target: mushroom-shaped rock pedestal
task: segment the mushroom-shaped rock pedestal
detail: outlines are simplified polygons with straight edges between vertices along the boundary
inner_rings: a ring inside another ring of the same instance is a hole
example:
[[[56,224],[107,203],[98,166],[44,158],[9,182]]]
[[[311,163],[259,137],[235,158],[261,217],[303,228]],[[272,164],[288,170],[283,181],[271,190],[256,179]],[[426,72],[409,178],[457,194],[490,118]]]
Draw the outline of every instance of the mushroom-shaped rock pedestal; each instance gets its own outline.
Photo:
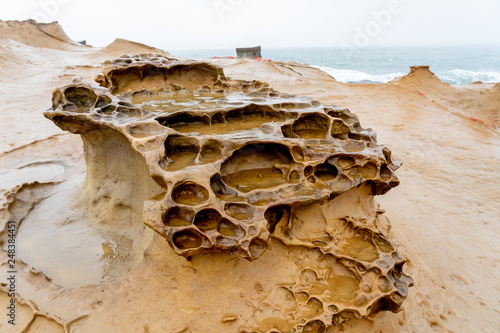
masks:
[[[388,148],[378,144],[374,132],[362,128],[357,117],[344,108],[324,105],[309,98],[276,92],[267,83],[227,79],[220,67],[206,62],[177,60],[158,55],[141,55],[133,57],[125,56],[105,63],[103,73],[96,78],[101,87],[78,80],[53,92],[53,108],[44,114],[61,128],[83,136],[87,166],[86,196],[98,196],[102,184],[132,183],[122,195],[143,207],[143,222],[167,240],[175,253],[187,258],[208,253],[233,253],[251,261],[258,260],[272,244],[287,251],[274,271],[261,273],[286,277],[282,282],[269,287],[267,296],[261,298],[254,320],[245,324],[249,331],[266,332],[270,331],[323,332],[339,327],[356,318],[372,318],[380,311],[398,311],[413,281],[401,271],[405,260],[397,251],[395,243],[382,233],[386,220],[373,201],[374,195],[381,195],[400,183],[394,173],[399,166]]]

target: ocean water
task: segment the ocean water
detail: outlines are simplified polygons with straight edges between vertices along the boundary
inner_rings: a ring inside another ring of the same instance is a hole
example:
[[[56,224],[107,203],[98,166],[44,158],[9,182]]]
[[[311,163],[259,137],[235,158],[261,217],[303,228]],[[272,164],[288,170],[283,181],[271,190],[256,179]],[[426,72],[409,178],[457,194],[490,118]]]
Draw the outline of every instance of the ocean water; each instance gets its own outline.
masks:
[[[452,47],[428,47],[424,48],[402,47],[367,48],[347,50],[339,48],[262,48],[262,58],[278,61],[294,61],[308,64],[326,71],[339,81],[348,83],[367,82],[387,82],[397,77],[409,73],[409,66],[416,65],[429,65],[431,70],[443,81],[455,85],[468,84],[476,81],[489,82],[500,82],[500,46],[456,46]],[[171,51],[175,55],[194,58],[203,58],[231,56],[236,56],[235,49],[223,49],[221,50],[185,50]]]

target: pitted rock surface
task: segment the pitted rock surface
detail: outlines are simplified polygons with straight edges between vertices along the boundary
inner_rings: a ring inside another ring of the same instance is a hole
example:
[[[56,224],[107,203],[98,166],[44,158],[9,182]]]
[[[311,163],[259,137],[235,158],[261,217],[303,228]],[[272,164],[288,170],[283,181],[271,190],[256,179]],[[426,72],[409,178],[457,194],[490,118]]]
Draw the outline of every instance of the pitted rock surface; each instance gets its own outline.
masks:
[[[397,251],[396,245],[377,228],[383,216],[374,206],[373,196],[383,194],[400,183],[394,172],[401,164],[392,158],[390,149],[378,144],[373,130],[362,128],[357,117],[348,110],[338,106],[327,106],[309,98],[277,92],[264,82],[227,79],[221,67],[203,61],[184,61],[157,55],[122,56],[105,63],[103,73],[96,78],[101,87],[77,79],[53,92],[53,108],[44,114],[62,129],[82,135],[87,152],[100,147],[96,136],[107,137],[109,131],[123,136],[144,159],[151,178],[162,188],[162,192],[144,202],[143,222],[165,238],[176,253],[186,257],[207,253],[231,252],[251,261],[258,259],[275,239],[295,252],[302,268],[292,284],[277,286],[262,305],[259,329],[277,328],[283,331],[324,332],[330,327],[337,327],[355,318],[369,318],[383,310],[398,311],[413,281],[401,271],[405,261]],[[358,214],[355,204],[363,205],[368,214]],[[87,168],[94,168],[91,156],[87,156]]]

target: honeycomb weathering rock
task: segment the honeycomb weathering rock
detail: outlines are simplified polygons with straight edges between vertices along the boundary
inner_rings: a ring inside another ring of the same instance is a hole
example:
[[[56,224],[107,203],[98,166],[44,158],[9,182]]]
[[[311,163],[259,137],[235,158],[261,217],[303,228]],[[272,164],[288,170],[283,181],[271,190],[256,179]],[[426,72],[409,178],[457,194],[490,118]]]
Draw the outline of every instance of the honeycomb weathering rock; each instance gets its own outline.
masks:
[[[400,164],[392,159],[390,150],[378,144],[372,131],[361,127],[357,117],[344,108],[324,105],[308,98],[276,92],[263,82],[236,81],[226,78],[221,68],[205,62],[181,61],[156,55],[126,56],[105,63],[103,74],[96,79],[104,88],[78,80],[53,92],[53,108],[44,114],[63,129],[83,136],[89,178],[100,171],[100,182],[106,182],[107,167],[97,171],[101,167],[95,156],[100,149],[109,149],[109,144],[101,145],[106,140],[129,142],[133,152],[142,156],[151,178],[159,189],[153,197],[147,197],[148,191],[138,191],[137,200],[144,201],[143,222],[165,238],[176,253],[186,257],[204,253],[231,252],[252,261],[259,258],[268,248],[272,239],[289,248],[300,268],[297,274],[289,277],[296,282],[277,286],[261,305],[260,316],[262,320],[251,329],[288,331],[294,328],[307,332],[321,332],[355,318],[370,318],[382,310],[398,311],[413,281],[402,272],[404,262],[395,245],[377,228],[384,218],[373,202],[373,196],[383,194],[400,183],[394,173]],[[132,165],[120,167],[125,174],[137,169]],[[115,182],[127,180],[110,173],[108,178]],[[123,149],[120,142],[115,149]]]
[[[101,86],[108,87],[113,94],[131,91],[139,91],[143,89],[156,92],[171,90],[175,91],[184,89],[195,90],[200,88],[211,89],[217,88],[222,89],[230,89],[231,86],[247,88],[251,87],[258,88],[264,83],[255,81],[251,82],[244,82],[240,80],[230,80],[225,77],[223,70],[220,66],[202,61],[186,60],[178,60],[175,58],[157,54],[143,54],[133,56],[125,55],[115,59],[107,61],[103,63],[103,73],[97,76],[96,80]]]

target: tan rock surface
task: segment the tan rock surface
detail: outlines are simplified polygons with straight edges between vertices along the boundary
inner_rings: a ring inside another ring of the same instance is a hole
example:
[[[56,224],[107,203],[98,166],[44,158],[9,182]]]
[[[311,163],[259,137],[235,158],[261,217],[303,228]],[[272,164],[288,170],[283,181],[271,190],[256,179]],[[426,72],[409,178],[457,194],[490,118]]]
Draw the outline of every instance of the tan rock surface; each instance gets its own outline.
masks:
[[[317,251],[288,252],[286,265],[280,259],[288,247],[274,240],[260,258],[252,262],[231,254],[197,254],[189,261],[175,254],[165,241],[147,227],[126,235],[117,226],[128,225],[135,203],[130,201],[130,207],[114,204],[127,197],[127,190],[117,197],[106,195],[115,189],[111,184],[102,187],[102,201],[88,204],[89,211],[66,206],[84,183],[85,167],[82,144],[76,135],[63,134],[41,115],[50,105],[48,97],[55,88],[68,83],[75,74],[90,82],[101,70],[100,63],[108,58],[98,52],[103,49],[85,48],[82,52],[39,49],[3,38],[0,51],[2,74],[0,80],[2,84],[0,114],[5,128],[0,141],[3,153],[0,157],[2,194],[2,222],[11,219],[22,220],[18,241],[23,237],[26,242],[19,245],[18,276],[18,332],[28,326],[34,331],[116,332],[165,331],[178,332],[233,331],[256,318],[266,318],[271,310],[279,319],[283,312],[269,301],[287,295],[265,287],[274,284],[285,284],[302,299],[296,287],[309,272],[298,271],[297,257],[315,261]],[[416,282],[398,314],[384,312],[376,316],[374,322],[358,320],[346,327],[344,331],[405,332],[494,332],[499,325],[498,246],[499,231],[497,214],[499,210],[498,161],[499,136],[495,129],[469,119],[497,112],[496,86],[489,84],[476,84],[450,88],[454,95],[438,86],[428,91],[395,83],[380,85],[348,85],[336,82],[325,74],[305,66],[286,65],[303,74],[281,72],[256,60],[212,60],[223,66],[225,75],[231,79],[267,81],[278,91],[309,96],[326,104],[339,104],[358,114],[363,125],[375,128],[380,142],[387,143],[405,165],[397,171],[402,184],[375,200],[386,210],[392,226],[385,219],[378,228],[396,241],[403,256],[408,259],[404,269]],[[138,155],[121,148],[130,147],[130,140],[118,140],[121,159],[129,161]],[[351,207],[358,207],[357,216],[364,213],[353,190],[348,197],[338,196]],[[138,177],[138,188],[145,193],[156,188]],[[299,280],[284,280],[272,273],[278,268]],[[456,107],[463,99],[470,100],[470,108]],[[311,309],[306,302],[297,305],[297,311]],[[13,331],[2,320],[0,331]],[[116,169],[118,179],[128,171]],[[142,53],[129,51],[123,44],[123,54]],[[8,300],[1,292],[1,307]],[[90,217],[85,225],[79,224],[83,217]],[[134,169],[146,166],[138,161]],[[6,262],[6,253],[2,252],[2,262]],[[0,274],[6,276],[5,263]],[[232,308],[244,311],[223,311]]]
[[[371,318],[383,310],[398,311],[413,281],[402,272],[404,260],[391,242],[376,227],[384,221],[375,210],[373,195],[384,193],[400,183],[393,173],[400,165],[392,161],[390,150],[377,144],[373,131],[362,129],[357,118],[346,109],[324,106],[316,101],[274,91],[259,81],[228,81],[220,67],[205,62],[181,61],[157,55],[144,55],[132,57],[123,57],[104,63],[104,73],[98,79],[109,91],[76,79],[71,84],[57,89],[53,95],[53,108],[44,114],[61,128],[82,136],[87,167],[86,181],[79,202],[90,212],[104,196],[116,201],[114,205],[131,206],[130,201],[136,202],[131,221],[141,221],[142,204],[145,200],[143,222],[167,240],[176,253],[186,257],[210,253],[234,253],[251,261],[258,259],[268,248],[272,239],[282,242],[281,249],[274,254],[285,267],[289,253],[303,252],[294,262],[295,271],[275,269],[273,274],[295,284],[257,282],[263,290],[269,290],[270,294],[256,306],[264,313],[247,320],[238,330],[248,329],[266,332],[273,329],[307,331],[335,330],[359,318]],[[115,222],[113,227],[133,233],[134,225],[121,225]],[[161,187],[148,185],[148,174]],[[143,156],[144,162],[133,162],[137,157],[135,150]],[[232,307],[233,313],[245,312],[244,308]],[[149,170],[133,168],[145,163]],[[240,286],[241,281],[234,281],[230,289]],[[99,212],[109,209],[108,200],[105,207],[98,207]],[[123,94],[117,98],[108,91]],[[213,260],[205,256],[197,260]],[[119,198],[123,191],[129,196]],[[102,188],[110,188],[104,195]],[[125,138],[131,143],[126,147]]]

